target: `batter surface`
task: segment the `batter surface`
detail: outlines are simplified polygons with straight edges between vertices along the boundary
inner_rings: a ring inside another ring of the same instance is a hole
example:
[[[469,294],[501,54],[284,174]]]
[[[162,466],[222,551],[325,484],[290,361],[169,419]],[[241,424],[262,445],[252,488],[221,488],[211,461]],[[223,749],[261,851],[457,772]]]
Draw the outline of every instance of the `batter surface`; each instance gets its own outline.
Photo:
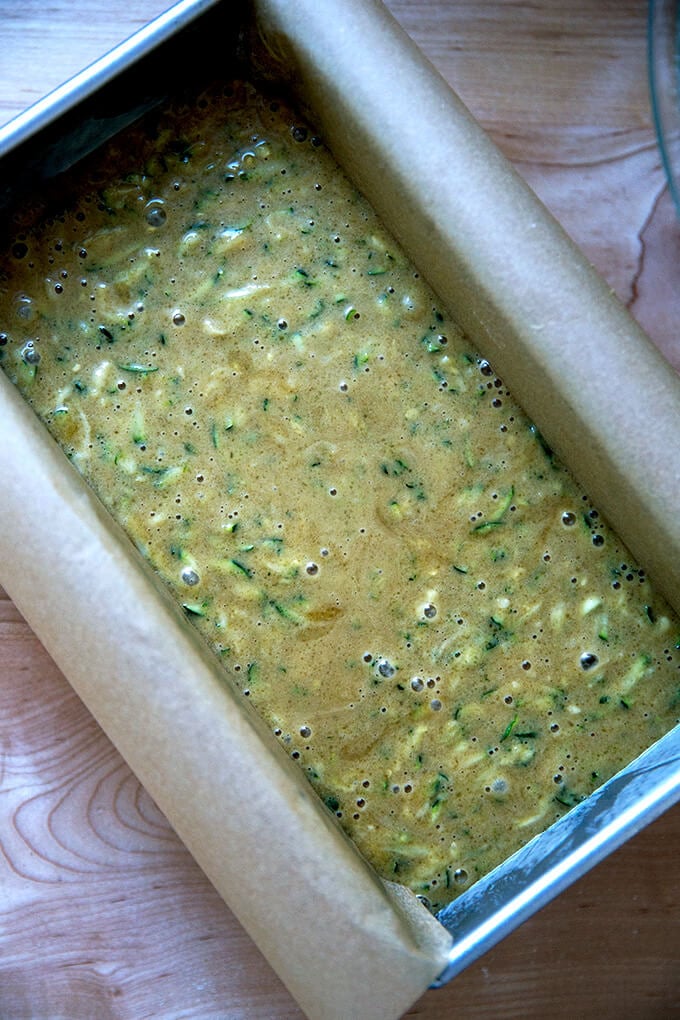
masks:
[[[475,351],[307,125],[282,102],[239,82],[152,116],[113,142],[81,174],[75,201],[17,233],[0,269],[0,364],[164,580],[225,665],[226,673],[261,713],[360,849],[383,876],[406,884],[438,908],[573,806],[672,726],[680,713],[680,624],[512,399],[491,366]]]

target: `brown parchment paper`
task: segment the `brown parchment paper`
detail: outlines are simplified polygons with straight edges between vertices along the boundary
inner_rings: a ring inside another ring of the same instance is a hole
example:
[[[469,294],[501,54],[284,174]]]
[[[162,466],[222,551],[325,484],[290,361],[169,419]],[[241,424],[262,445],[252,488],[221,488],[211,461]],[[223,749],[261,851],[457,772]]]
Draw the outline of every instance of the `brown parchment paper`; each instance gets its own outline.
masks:
[[[292,78],[317,114],[336,157],[344,165],[453,314],[501,376],[555,451],[561,456],[676,610],[680,610],[680,379],[576,247],[379,0],[257,0],[261,36],[269,53]]]
[[[0,580],[55,660],[172,823],[181,838],[310,1018],[397,1018],[444,967],[450,938],[409,893],[377,881],[270,734],[223,682],[220,666],[0,372],[3,442],[0,446]],[[672,503],[680,481],[680,456],[673,435],[680,420],[680,389],[673,373],[466,112],[454,95],[376,0],[254,0],[262,40],[315,107],[333,149],[465,327],[662,587],[678,606],[680,522]]]
[[[6,378],[0,372],[0,406],[5,440],[0,446],[0,477],[3,489],[0,548],[2,582],[69,681],[168,818],[182,840],[310,1018],[397,1018],[443,969],[451,939],[412,894],[381,884],[360,858],[309,785],[248,705],[225,684],[220,665],[171,599]]]

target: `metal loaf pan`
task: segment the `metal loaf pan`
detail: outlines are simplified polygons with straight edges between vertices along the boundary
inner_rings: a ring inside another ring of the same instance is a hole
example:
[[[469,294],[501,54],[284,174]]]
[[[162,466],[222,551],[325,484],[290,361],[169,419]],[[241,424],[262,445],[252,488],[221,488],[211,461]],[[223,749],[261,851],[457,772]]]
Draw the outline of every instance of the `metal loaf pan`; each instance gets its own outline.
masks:
[[[171,92],[178,65],[184,78],[201,75],[202,68],[248,61],[252,46],[259,59],[264,52],[319,117],[330,146],[485,355],[491,358],[520,401],[622,535],[676,609],[680,609],[680,529],[673,504],[680,467],[675,440],[680,414],[680,391],[670,369],[424,59],[378,3],[352,0],[342,6],[309,0],[293,5],[275,0],[255,0],[246,17],[218,0],[185,0],[0,131],[0,221],[24,192],[61,176],[76,161]],[[434,985],[443,984],[680,798],[680,727],[675,730],[439,914],[438,920],[453,938],[444,958],[440,956]],[[20,563],[0,562],[0,579],[42,638],[40,613],[32,613],[32,593],[19,582]],[[337,1015],[306,997],[271,945],[265,951],[310,1015]],[[417,136],[418,149],[430,151],[429,179],[414,181],[406,158]],[[616,399],[629,409],[623,421],[602,380],[605,369],[622,377]],[[664,413],[654,424],[655,449],[641,445],[641,425],[662,405]],[[600,352],[592,352],[583,337],[598,333]],[[378,1007],[369,1015],[386,1016],[396,1007]],[[644,533],[635,523],[644,514]],[[144,768],[132,763],[146,783]],[[183,837],[181,810],[176,826]]]

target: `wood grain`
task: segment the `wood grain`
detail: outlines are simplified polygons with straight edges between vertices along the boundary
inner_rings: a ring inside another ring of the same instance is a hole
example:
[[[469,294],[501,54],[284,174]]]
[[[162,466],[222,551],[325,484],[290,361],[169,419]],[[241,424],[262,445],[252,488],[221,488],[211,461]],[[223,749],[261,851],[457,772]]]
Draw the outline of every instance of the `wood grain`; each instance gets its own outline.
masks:
[[[4,593],[0,589],[0,1017],[4,1020],[125,1020],[187,1018],[299,1018],[302,1014],[245,933],[211,888],[158,810],[77,698]],[[479,0],[388,0],[391,9],[593,261],[676,368],[680,368],[678,223],[668,196],[653,132],[646,85],[644,5],[637,2]],[[653,824],[444,989],[427,992],[407,1015],[421,1020],[519,1018],[617,1018],[649,1020],[680,1016],[680,810],[678,806]],[[162,0],[23,1],[0,0],[0,122],[5,121],[167,7]]]

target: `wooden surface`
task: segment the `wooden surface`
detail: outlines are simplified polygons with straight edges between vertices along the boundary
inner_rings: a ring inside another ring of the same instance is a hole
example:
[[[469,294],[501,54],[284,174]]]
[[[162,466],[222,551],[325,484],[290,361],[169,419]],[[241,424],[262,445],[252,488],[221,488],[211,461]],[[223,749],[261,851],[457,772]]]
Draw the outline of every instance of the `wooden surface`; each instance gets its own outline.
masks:
[[[302,1014],[244,932],[202,876],[161,815],[73,693],[7,597],[0,590],[0,1019],[8,1020],[86,1020],[299,1018]],[[388,0],[391,9],[582,247],[676,368],[680,368],[680,230],[666,188],[651,121],[645,65],[645,5],[639,0],[539,0],[530,4],[504,0]],[[680,807],[674,808],[442,990],[428,991],[406,1015],[426,1020],[486,1018],[669,1018],[680,1014]],[[165,8],[163,0],[0,1],[0,123],[8,119]]]

